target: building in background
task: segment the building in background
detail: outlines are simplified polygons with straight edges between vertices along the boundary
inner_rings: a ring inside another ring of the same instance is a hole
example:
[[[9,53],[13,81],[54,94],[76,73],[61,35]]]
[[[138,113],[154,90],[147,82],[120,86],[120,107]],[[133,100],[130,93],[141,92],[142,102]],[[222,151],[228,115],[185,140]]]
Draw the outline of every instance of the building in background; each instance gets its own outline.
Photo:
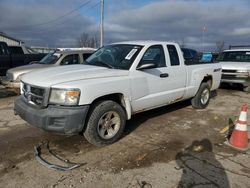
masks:
[[[8,43],[6,44],[12,46],[16,46],[23,45],[24,43],[23,41],[10,36],[0,31],[0,41],[2,41]]]

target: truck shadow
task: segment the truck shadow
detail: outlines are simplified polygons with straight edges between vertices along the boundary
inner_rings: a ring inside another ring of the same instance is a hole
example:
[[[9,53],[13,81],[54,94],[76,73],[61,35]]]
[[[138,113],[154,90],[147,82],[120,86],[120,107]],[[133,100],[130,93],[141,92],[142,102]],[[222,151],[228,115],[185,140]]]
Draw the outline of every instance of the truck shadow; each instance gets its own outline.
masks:
[[[209,139],[203,139],[200,141],[195,140],[191,145],[184,149],[176,155],[175,159],[178,166],[174,169],[178,170],[182,170],[182,175],[181,179],[178,184],[177,188],[196,187],[223,187],[227,188],[230,187],[228,179],[225,170],[218,160],[217,161],[213,152],[213,146]]]
[[[186,107],[191,105],[190,100],[187,100],[183,101],[172,104],[158,108],[143,112],[136,114],[132,116],[131,120],[127,121],[123,136],[124,137],[129,134],[136,130],[138,127],[148,120],[152,118],[178,110]]]

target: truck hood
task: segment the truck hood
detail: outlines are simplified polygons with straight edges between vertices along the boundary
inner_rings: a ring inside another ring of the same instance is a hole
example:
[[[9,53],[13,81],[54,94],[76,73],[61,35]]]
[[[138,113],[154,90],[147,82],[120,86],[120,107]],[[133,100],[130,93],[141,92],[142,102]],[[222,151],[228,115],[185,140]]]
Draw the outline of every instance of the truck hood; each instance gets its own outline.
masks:
[[[220,62],[221,66],[222,64],[222,69],[237,70],[250,70],[250,62]]]
[[[30,65],[26,65],[18,67],[13,68],[8,70],[7,72],[7,76],[8,76],[14,80],[16,80],[18,77],[19,76],[21,75],[29,72],[35,70],[48,67],[51,67],[51,65],[41,64],[28,64]]]
[[[64,66],[54,67],[41,70],[33,71],[22,76],[21,80],[26,83],[42,87],[50,87],[54,85],[69,82],[81,80],[92,79],[101,78],[114,77],[127,76],[130,72],[127,70],[110,69],[108,68],[95,66],[85,65],[66,65]]]

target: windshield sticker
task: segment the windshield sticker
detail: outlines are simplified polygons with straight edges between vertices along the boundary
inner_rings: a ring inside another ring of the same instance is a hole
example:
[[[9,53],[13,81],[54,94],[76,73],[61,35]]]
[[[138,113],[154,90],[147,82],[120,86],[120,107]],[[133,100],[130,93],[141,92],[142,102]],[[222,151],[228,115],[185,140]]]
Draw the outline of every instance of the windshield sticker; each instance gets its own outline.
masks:
[[[250,55],[250,52],[246,52],[246,55]]]
[[[129,52],[125,58],[126,60],[130,60],[137,51],[139,49],[134,49],[136,48],[133,49]]]

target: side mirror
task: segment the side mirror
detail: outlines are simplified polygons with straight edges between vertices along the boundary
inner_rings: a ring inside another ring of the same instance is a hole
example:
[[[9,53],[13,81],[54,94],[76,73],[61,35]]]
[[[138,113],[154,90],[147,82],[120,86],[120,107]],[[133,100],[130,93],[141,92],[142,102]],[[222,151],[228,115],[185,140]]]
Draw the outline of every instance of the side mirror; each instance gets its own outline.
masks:
[[[138,67],[137,66],[137,70],[141,70],[148,69],[156,68],[156,65],[153,63],[147,63],[143,64]]]

